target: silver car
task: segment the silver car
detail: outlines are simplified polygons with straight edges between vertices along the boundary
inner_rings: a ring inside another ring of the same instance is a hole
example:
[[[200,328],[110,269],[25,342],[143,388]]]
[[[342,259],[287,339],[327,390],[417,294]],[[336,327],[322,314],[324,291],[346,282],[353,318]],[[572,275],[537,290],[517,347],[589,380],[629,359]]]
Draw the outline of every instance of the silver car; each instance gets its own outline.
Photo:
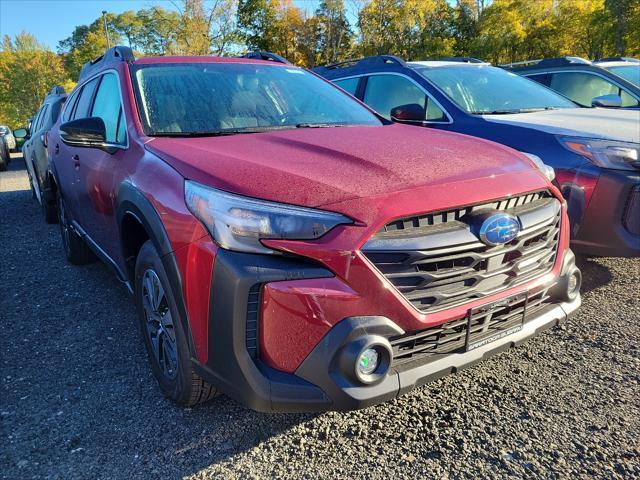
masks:
[[[51,194],[50,180],[48,174],[47,138],[49,130],[57,120],[67,96],[63,87],[54,87],[45,98],[43,104],[33,118],[30,129],[16,129],[14,133],[19,138],[25,138],[25,142],[22,148],[23,155],[34,196],[42,207],[46,223],[57,223],[57,212],[55,200]]]
[[[11,130],[8,126],[0,125],[0,134],[4,139],[9,150],[14,151],[16,148],[16,140]]]

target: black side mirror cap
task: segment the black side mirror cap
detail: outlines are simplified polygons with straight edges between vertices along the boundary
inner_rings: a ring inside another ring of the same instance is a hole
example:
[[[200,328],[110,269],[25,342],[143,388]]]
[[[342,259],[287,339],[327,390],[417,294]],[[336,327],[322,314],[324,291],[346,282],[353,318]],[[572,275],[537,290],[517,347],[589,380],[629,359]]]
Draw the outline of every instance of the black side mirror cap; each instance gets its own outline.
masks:
[[[97,148],[105,151],[111,154],[124,147],[120,145],[106,142],[106,128],[103,119],[99,117],[89,117],[74,120],[61,124],[59,129],[61,140],[67,145],[84,148]]]
[[[390,115],[392,121],[398,122],[421,123],[425,121],[426,112],[424,108],[418,104],[406,104],[391,109]]]

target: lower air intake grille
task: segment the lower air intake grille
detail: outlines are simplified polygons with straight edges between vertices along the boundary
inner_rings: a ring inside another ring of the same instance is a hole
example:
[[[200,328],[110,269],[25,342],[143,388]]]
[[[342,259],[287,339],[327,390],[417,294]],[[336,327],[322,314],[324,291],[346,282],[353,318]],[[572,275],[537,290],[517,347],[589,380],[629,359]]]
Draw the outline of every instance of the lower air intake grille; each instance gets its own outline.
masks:
[[[260,302],[260,292],[261,284],[254,284],[249,291],[247,303],[246,330],[246,348],[251,358],[257,359],[258,355],[258,322]]]
[[[373,236],[363,247],[363,253],[399,292],[420,311],[427,313],[458,305],[502,291],[549,272],[555,262],[560,232],[561,211],[560,202],[546,192],[537,192],[479,205],[471,206],[449,211],[432,213],[391,222]],[[518,218],[521,228],[517,237],[508,243],[492,246],[483,243],[477,230],[476,219],[487,212],[510,214]]]
[[[629,195],[625,209],[623,220],[625,228],[631,233],[635,235],[640,235],[640,184],[632,189]]]
[[[393,352],[393,359],[392,364],[396,366],[406,364],[410,362],[425,362],[435,358],[439,355],[464,351],[467,339],[467,327],[468,319],[464,317],[425,330],[409,333],[390,339]],[[525,293],[506,306],[499,307],[489,312],[474,315],[469,336],[470,343],[486,336],[513,328],[521,321],[526,301],[526,313],[524,319],[524,324],[539,313],[543,309],[551,305],[547,291],[543,290],[529,295],[528,302]]]

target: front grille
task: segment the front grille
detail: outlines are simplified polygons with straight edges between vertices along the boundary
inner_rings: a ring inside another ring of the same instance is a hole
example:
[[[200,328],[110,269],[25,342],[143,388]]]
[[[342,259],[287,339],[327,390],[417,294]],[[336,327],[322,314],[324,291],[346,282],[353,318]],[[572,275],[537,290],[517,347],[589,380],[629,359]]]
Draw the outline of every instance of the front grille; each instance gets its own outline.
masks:
[[[398,220],[390,223],[374,235],[363,247],[363,253],[412,305],[422,312],[433,312],[502,291],[531,279],[542,275],[551,269],[555,261],[559,237],[561,213],[560,203],[547,192],[537,192],[479,205],[474,205],[444,212],[439,212]],[[522,226],[520,234],[511,242],[496,246],[488,246],[480,241],[472,221],[475,215],[488,211],[502,211],[518,217]]]
[[[467,339],[467,316],[425,330],[408,333],[390,339],[393,352],[393,366],[397,366],[415,362],[424,362],[438,358],[438,355],[449,354],[464,351]],[[469,343],[498,332],[507,330],[519,324],[526,305],[524,323],[535,317],[545,308],[551,305],[547,289],[528,295],[522,294],[508,305],[502,306],[488,312],[474,315],[469,334]]]
[[[640,235],[640,184],[632,189],[629,195],[625,209],[623,219],[623,223],[626,229],[631,233],[635,235]]]
[[[257,359],[258,355],[258,322],[260,302],[260,292],[261,284],[255,284],[249,289],[247,304],[246,327],[245,339],[246,341],[246,348],[251,358]]]

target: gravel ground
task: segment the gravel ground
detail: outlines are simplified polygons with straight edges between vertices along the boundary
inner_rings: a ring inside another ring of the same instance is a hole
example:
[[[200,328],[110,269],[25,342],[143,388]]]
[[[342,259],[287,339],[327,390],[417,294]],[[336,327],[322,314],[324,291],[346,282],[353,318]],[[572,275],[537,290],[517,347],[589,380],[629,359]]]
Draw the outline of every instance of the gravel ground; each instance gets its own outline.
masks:
[[[521,347],[499,355],[465,372],[437,381],[389,403],[357,412],[314,415],[270,415],[251,412],[224,396],[191,410],[175,407],[161,396],[151,375],[135,321],[135,310],[127,293],[107,268],[99,263],[75,268],[63,260],[57,226],[47,226],[29,192],[22,160],[15,159],[8,172],[0,173],[0,237],[2,241],[0,303],[1,334],[0,441],[0,477],[10,479],[47,478],[345,478],[432,477],[439,478],[516,477],[539,478],[640,478],[640,347],[639,260],[581,259],[585,282],[584,304],[580,314],[562,326],[545,333]]]

